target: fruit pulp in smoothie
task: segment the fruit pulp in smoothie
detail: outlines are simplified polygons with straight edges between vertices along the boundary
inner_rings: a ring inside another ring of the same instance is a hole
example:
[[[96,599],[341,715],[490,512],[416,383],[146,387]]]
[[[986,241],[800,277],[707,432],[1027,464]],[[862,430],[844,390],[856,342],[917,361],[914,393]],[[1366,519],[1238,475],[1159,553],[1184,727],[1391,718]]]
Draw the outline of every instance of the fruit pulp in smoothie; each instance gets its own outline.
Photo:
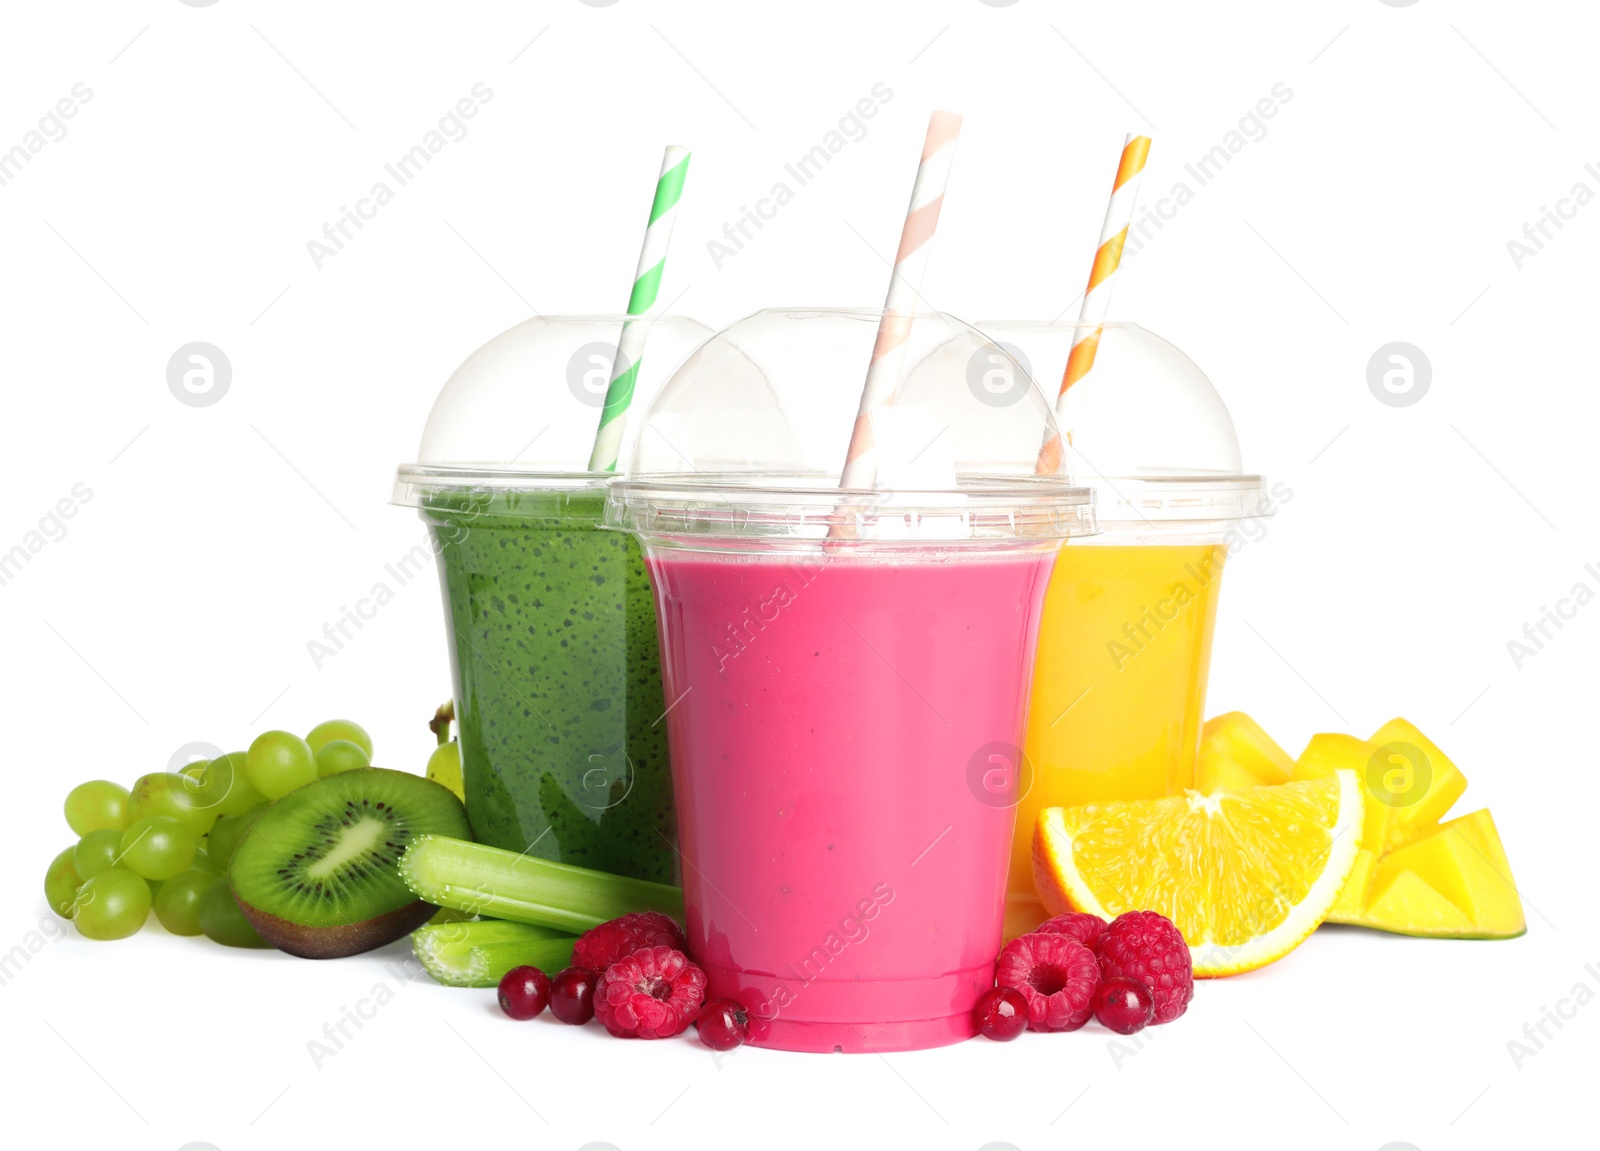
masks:
[[[1001,930],[1015,792],[995,794],[987,782],[1017,766],[1040,608],[1055,550],[971,554],[755,556],[656,548],[648,556],[658,601],[690,948],[709,977],[709,995],[738,997],[753,1012],[752,1043],[795,1050],[891,1050],[935,1046],[971,1036],[974,1000],[992,984]]]
[[[476,841],[594,869],[662,882],[676,881],[675,834],[653,601],[638,542],[631,535],[599,529],[604,491],[568,491],[435,493],[422,513],[433,531],[450,633],[467,812]]]
[[[1025,748],[1033,785],[1018,805],[1006,937],[1029,930],[1047,916],[1034,891],[1031,853],[1034,827],[1040,809],[1106,800],[1157,798],[1192,786],[1205,700],[1220,579],[1227,550],[1221,543],[1140,546],[1071,544],[1062,547],[1044,602]]]

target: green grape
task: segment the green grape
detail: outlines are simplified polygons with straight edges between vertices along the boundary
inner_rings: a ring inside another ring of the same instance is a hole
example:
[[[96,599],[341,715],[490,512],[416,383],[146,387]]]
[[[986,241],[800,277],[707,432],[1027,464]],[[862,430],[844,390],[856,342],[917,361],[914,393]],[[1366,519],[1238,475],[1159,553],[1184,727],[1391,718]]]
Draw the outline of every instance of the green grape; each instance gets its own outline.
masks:
[[[427,778],[449,789],[459,798],[465,800],[459,741],[452,740],[436,747],[427,761],[425,772]]]
[[[210,833],[206,848],[206,853],[213,863],[225,871],[234,849],[253,819],[249,814],[242,816],[225,816],[214,825]]]
[[[345,720],[330,720],[320,723],[307,734],[306,741],[313,751],[318,751],[330,741],[343,740],[355,743],[365,751],[368,763],[372,761],[373,745],[370,735],[356,722]]]
[[[237,816],[265,802],[266,798],[250,783],[245,768],[246,752],[233,752],[210,761],[199,776],[197,783],[190,793],[197,806],[214,812],[222,816]]]
[[[195,783],[191,778],[175,773],[152,773],[140,777],[135,783],[130,799],[130,812],[133,821],[148,816],[164,816],[174,819],[186,828],[195,839],[206,834],[220,813],[213,808],[206,808],[197,804],[194,797]]]
[[[73,850],[73,866],[80,879],[84,881],[115,865],[119,857],[123,832],[107,828],[90,832],[82,838]]]
[[[132,872],[118,866],[100,872],[87,880],[78,893],[75,921],[81,934],[90,939],[109,940],[124,938],[137,932],[144,923],[151,909],[151,893],[146,881]]]
[[[121,865],[148,880],[164,881],[188,869],[194,858],[196,850],[195,838],[178,821],[165,816],[147,816],[137,820],[121,834]]]
[[[315,758],[319,776],[323,777],[371,766],[370,755],[363,747],[349,740],[337,739],[326,743],[316,751]]]
[[[47,900],[52,910],[61,917],[69,919],[73,917],[77,892],[83,881],[76,870],[73,859],[76,847],[69,847],[58,854],[47,870],[44,887]]]
[[[161,892],[154,899],[154,910],[158,920],[166,930],[175,935],[192,936],[201,934],[200,909],[203,896],[217,879],[215,875],[202,870],[192,868],[161,884]]]
[[[128,790],[111,781],[95,780],[76,785],[68,794],[64,804],[65,817],[73,832],[81,837],[93,831],[103,829],[123,830],[130,821]]]
[[[212,859],[207,850],[197,850],[189,869],[207,872],[215,877],[223,875],[225,871],[225,867]]]
[[[312,748],[298,736],[282,731],[269,731],[257,737],[247,751],[246,772],[251,783],[268,799],[276,799],[317,778],[317,766]]]
[[[226,946],[263,948],[270,946],[263,940],[244,916],[226,879],[215,879],[205,890],[199,903],[198,922],[202,932],[210,939]]]

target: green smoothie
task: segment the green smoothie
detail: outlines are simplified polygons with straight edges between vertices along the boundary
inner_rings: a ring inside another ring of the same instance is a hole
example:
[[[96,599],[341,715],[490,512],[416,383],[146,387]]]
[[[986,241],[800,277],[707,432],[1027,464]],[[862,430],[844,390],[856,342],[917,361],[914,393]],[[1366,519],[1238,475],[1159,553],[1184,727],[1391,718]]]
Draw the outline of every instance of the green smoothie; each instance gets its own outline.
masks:
[[[568,490],[502,491],[433,489],[424,495],[421,514],[433,533],[449,624],[467,811],[474,837],[481,842],[554,860],[660,882],[676,882],[675,829],[654,604],[639,546],[631,534],[599,529],[605,491],[583,482]]]

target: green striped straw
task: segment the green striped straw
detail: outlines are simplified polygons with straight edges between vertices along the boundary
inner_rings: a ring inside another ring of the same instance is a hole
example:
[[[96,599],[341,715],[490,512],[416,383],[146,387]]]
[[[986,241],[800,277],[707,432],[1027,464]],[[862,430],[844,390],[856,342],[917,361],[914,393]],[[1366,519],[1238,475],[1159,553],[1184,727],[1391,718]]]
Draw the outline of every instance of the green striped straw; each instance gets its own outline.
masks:
[[[666,256],[690,157],[689,149],[674,145],[666,148],[627,311],[628,317],[622,328],[589,465],[591,472],[615,472],[649,326],[648,322],[638,322],[656,305]]]

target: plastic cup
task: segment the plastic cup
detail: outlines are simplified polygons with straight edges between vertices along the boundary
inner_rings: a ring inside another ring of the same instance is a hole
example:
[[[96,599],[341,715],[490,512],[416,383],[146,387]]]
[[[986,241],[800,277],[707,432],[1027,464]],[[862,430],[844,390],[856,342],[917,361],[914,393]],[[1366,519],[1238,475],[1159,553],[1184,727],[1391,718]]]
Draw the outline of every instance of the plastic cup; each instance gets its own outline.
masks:
[[[976,331],[943,315],[917,318],[894,414],[875,423],[880,480],[899,479],[892,488],[843,492],[835,486],[880,317],[875,311],[763,311],[718,334],[686,362],[642,421],[641,453],[632,476],[612,483],[607,520],[641,538],[655,589],[678,815],[688,943],[715,996],[736,997],[751,1011],[753,1044],[802,1051],[890,1051],[936,1046],[974,1035],[971,1007],[994,980],[1037,621],[1059,541],[1093,527],[1088,491],[1030,473],[1051,416],[1035,388],[1013,407],[990,407],[941,364],[989,347]]]
[[[434,404],[416,464],[399,468],[394,502],[416,508],[429,529],[444,599],[468,818],[477,841],[564,862],[664,882],[676,881],[675,832],[653,602],[641,552],[632,538],[601,530],[607,475],[583,471],[610,371],[610,358],[622,317],[549,317],[520,324],[484,346],[456,371]],[[675,362],[710,331],[690,320],[657,320],[642,367],[641,389],[652,395]]]
[[[1259,476],[1243,474],[1235,431],[1223,402],[1199,368],[1171,344],[1134,324],[1106,323],[1093,370],[1070,390],[1061,428],[1069,436],[1068,466],[1076,480],[1095,487],[1101,534],[1063,547],[1045,599],[1025,748],[1034,784],[1019,803],[1008,901],[1007,938],[1035,927],[1047,914],[1034,891],[1031,850],[1035,820],[1044,807],[1167,796],[1193,786],[1218,604],[1226,561],[1242,521],[1270,513]],[[989,322],[979,326],[1041,380],[1060,380],[1077,325]]]

